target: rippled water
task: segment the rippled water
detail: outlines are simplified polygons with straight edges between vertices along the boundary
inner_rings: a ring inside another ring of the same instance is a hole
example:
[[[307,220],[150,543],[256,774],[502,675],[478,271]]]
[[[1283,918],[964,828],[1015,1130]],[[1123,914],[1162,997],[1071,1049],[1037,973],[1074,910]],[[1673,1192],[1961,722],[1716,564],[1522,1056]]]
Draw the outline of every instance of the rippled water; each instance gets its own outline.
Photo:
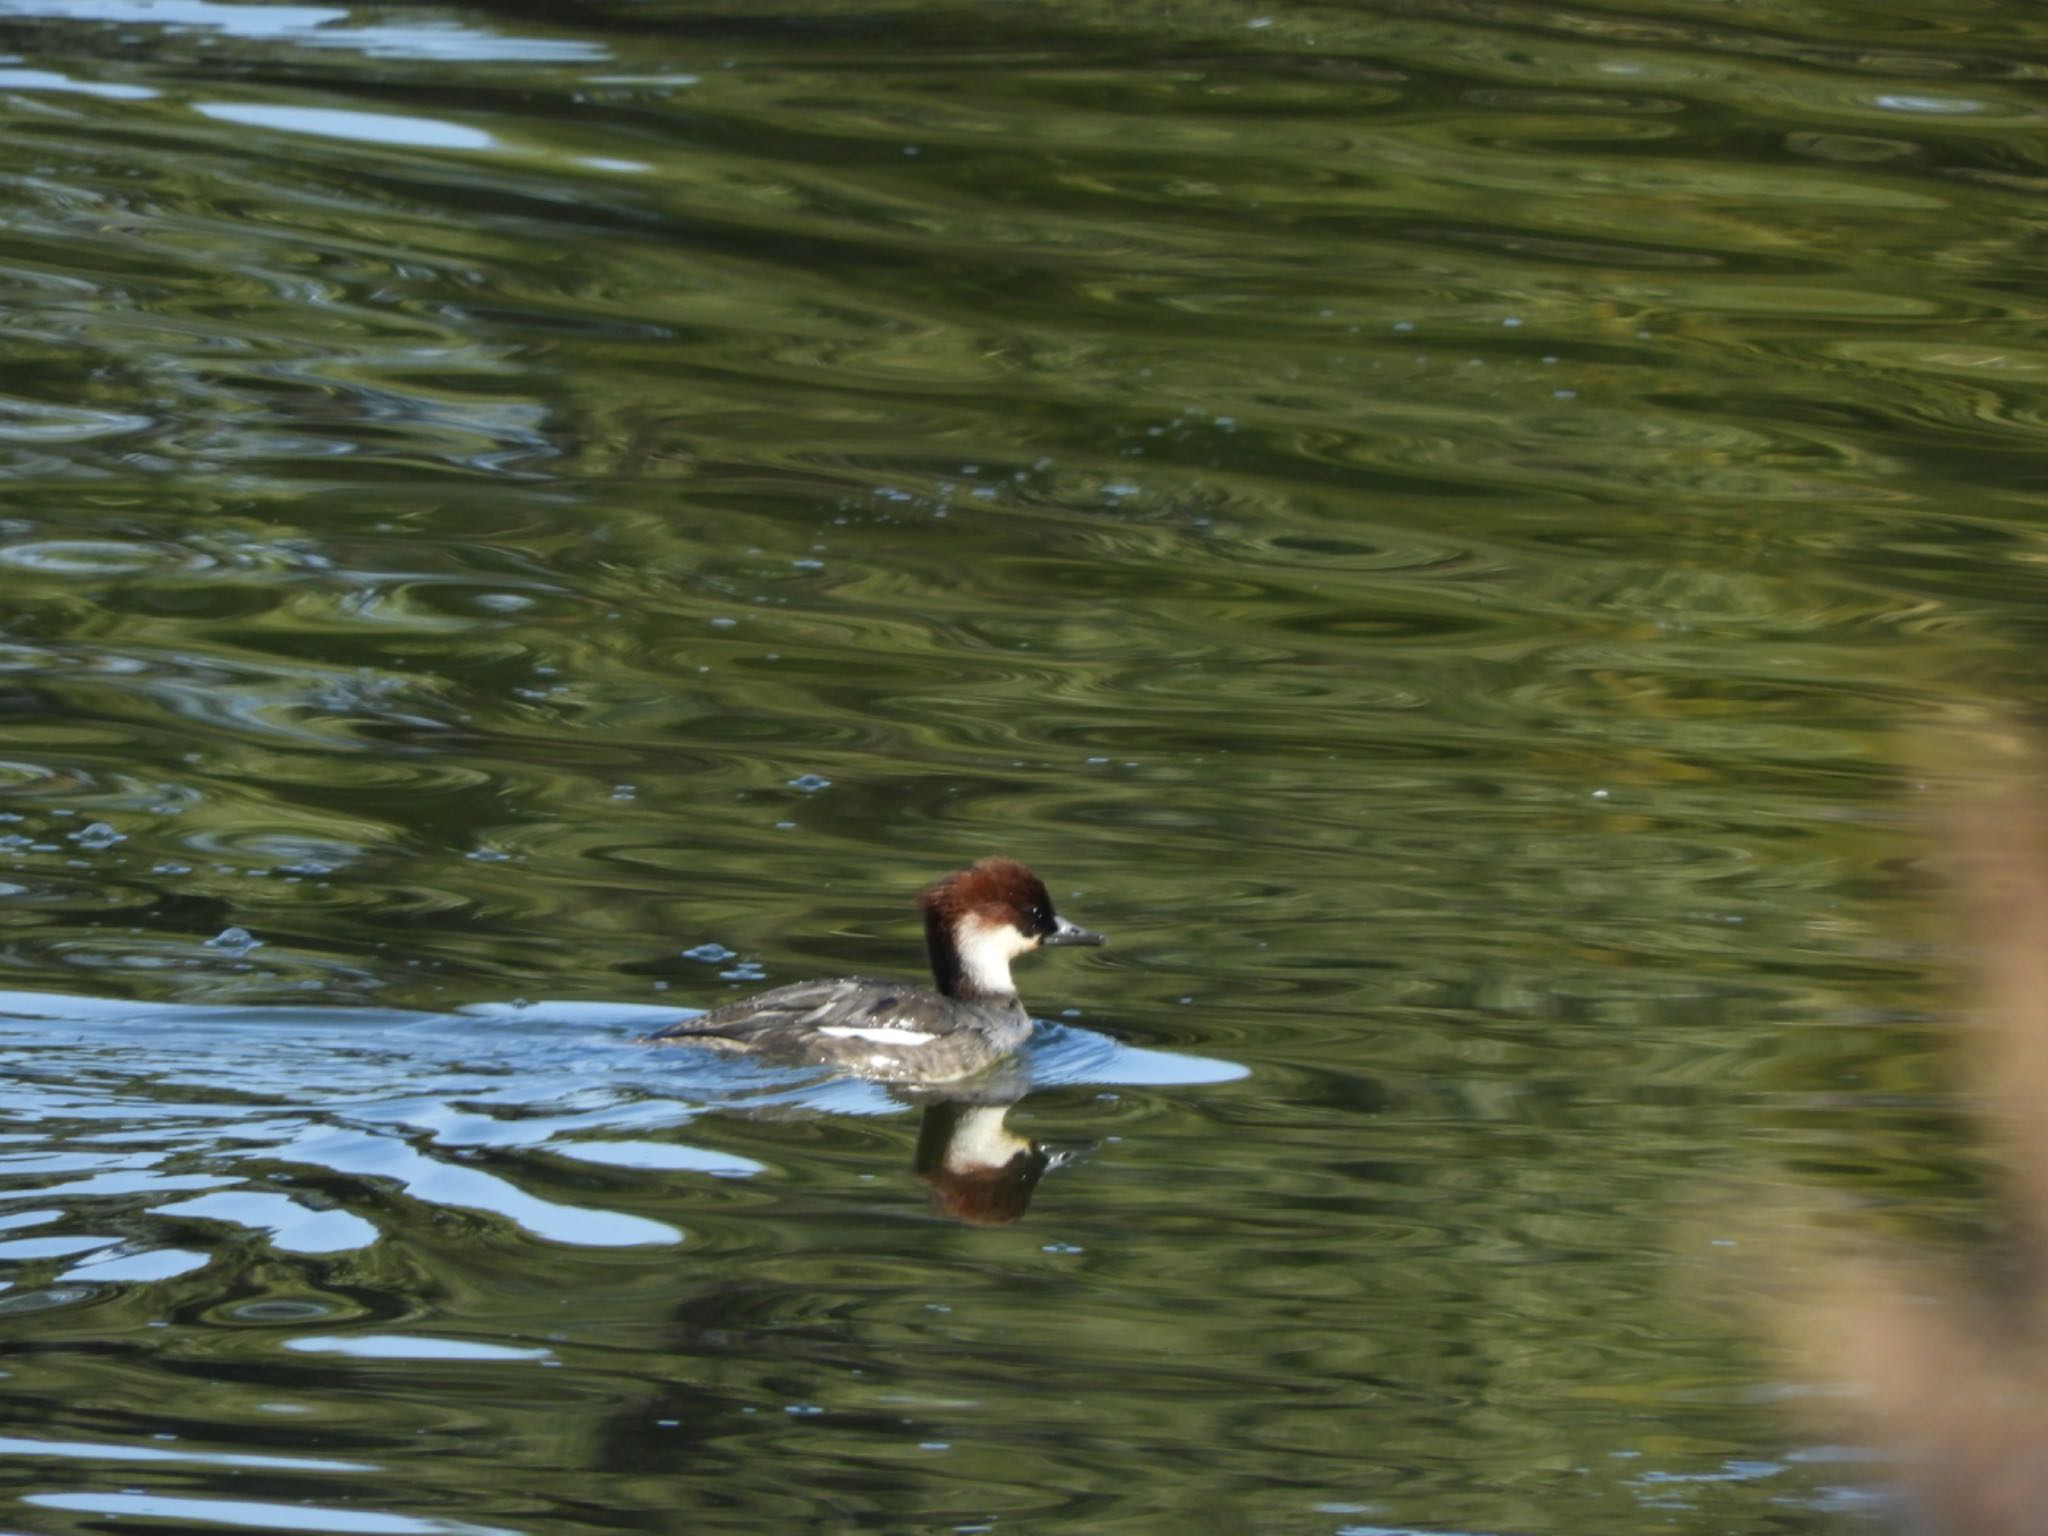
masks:
[[[2009,759],[2008,721],[2040,712],[2047,428],[2039,226],[2048,23],[2024,3],[1499,5],[287,6],[191,0],[0,0],[0,1266],[9,1527],[23,1530],[608,1531],[1822,1532],[1876,1501],[1884,1464],[1778,1412],[1815,1391],[1763,1348],[1746,1210],[1818,1186],[1932,1231],[1971,1230],[1979,1175],[1949,1116],[1936,1037],[1957,969],[1927,924],[1926,809]],[[1017,1069],[953,1105],[639,1048],[642,1025],[774,981],[919,964],[907,899],[931,875],[995,850],[1028,859],[1111,949],[1032,961],[1020,978],[1047,1027]],[[1017,1135],[1043,1143],[1030,1180],[964,1200],[945,1155]]]

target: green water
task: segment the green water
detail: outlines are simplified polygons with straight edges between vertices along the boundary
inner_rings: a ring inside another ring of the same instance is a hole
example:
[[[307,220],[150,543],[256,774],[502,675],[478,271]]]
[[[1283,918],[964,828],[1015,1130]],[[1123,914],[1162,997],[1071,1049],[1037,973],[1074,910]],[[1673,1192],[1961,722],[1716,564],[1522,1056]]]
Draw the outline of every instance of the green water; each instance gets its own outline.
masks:
[[[2041,709],[2048,378],[2041,223],[2048,26],[2033,4],[1483,4],[275,6],[191,0],[0,0],[0,914],[2,1525],[24,1531],[712,1532],[1821,1533],[1869,1521],[1886,1465],[1781,1410],[1816,1391],[1763,1345],[1769,1263],[1747,1213],[1821,1189],[1932,1233],[1977,1226],[1975,1161],[1949,1118],[1938,1034],[1959,969],[1930,931],[1929,828]],[[921,969],[910,897],[930,876],[991,851],[1026,859],[1110,949],[1026,961],[1019,982],[1049,1030],[1008,1123],[1065,1153],[1012,1225],[950,1221],[911,1172],[922,1109],[858,1085],[778,1084],[635,1047],[636,1005],[699,1005],[811,974]]]

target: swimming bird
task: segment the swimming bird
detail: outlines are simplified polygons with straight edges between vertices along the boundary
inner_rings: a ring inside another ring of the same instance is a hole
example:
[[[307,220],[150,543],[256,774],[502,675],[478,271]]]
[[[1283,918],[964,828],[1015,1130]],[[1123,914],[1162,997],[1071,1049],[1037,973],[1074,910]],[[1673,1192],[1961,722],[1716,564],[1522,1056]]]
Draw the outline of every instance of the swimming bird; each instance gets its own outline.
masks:
[[[1103,945],[1105,936],[1079,927],[1058,914],[1040,877],[1012,858],[988,858],[937,879],[920,893],[927,951],[936,990],[861,976],[794,983],[662,1026],[643,1038],[653,1043],[690,1045],[779,1062],[828,1065],[855,1075],[888,1082],[935,1083],[967,1077],[1018,1049],[1032,1033],[1032,1020],[1018,999],[1010,962],[1042,946]]]

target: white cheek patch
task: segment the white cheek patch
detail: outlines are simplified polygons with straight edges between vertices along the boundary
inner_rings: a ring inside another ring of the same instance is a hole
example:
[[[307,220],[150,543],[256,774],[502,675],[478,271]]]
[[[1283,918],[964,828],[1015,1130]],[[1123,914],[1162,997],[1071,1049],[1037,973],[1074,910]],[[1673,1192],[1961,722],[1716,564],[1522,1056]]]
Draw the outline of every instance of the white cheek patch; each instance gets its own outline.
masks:
[[[863,1040],[872,1043],[905,1046],[918,1046],[929,1042],[938,1037],[924,1031],[892,1026],[822,1026],[818,1033],[828,1036]]]
[[[1010,970],[1010,960],[1036,946],[1036,941],[1024,935],[1008,922],[992,923],[975,920],[964,924],[959,935],[959,955],[963,972],[975,991],[988,996],[1014,995],[1015,989]]]

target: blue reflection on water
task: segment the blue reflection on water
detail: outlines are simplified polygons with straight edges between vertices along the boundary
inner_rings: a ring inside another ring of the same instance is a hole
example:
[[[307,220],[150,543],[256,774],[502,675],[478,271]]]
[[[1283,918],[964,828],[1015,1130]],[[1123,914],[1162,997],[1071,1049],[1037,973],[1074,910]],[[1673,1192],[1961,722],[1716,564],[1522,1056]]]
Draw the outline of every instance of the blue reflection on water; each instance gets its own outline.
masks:
[[[544,1242],[594,1249],[683,1244],[687,1234],[666,1221],[542,1196],[522,1186],[522,1164],[478,1166],[472,1156],[510,1152],[600,1167],[724,1178],[755,1177],[764,1165],[736,1153],[655,1138],[708,1113],[896,1116],[928,1098],[864,1081],[637,1043],[642,1031],[676,1016],[674,1007],[573,1001],[479,1005],[451,1014],[383,1009],[148,1004],[25,992],[0,994],[0,1110],[24,1147],[0,1155],[8,1198],[35,1202],[48,1219],[90,1220],[94,1210],[132,1210],[139,1197],[166,1224],[161,1241],[90,1231],[27,1235],[0,1244],[0,1260],[78,1258],[58,1281],[139,1281],[180,1275],[207,1262],[186,1243],[194,1220],[258,1235],[276,1251],[319,1256],[372,1247],[384,1233],[375,1212],[335,1209],[332,1195],[299,1187],[298,1168],[375,1181],[429,1207],[486,1213]],[[1036,1090],[1078,1083],[1173,1087],[1226,1082],[1246,1075],[1235,1063],[1131,1047],[1094,1031],[1047,1023],[1017,1060],[962,1093],[999,1109]]]

